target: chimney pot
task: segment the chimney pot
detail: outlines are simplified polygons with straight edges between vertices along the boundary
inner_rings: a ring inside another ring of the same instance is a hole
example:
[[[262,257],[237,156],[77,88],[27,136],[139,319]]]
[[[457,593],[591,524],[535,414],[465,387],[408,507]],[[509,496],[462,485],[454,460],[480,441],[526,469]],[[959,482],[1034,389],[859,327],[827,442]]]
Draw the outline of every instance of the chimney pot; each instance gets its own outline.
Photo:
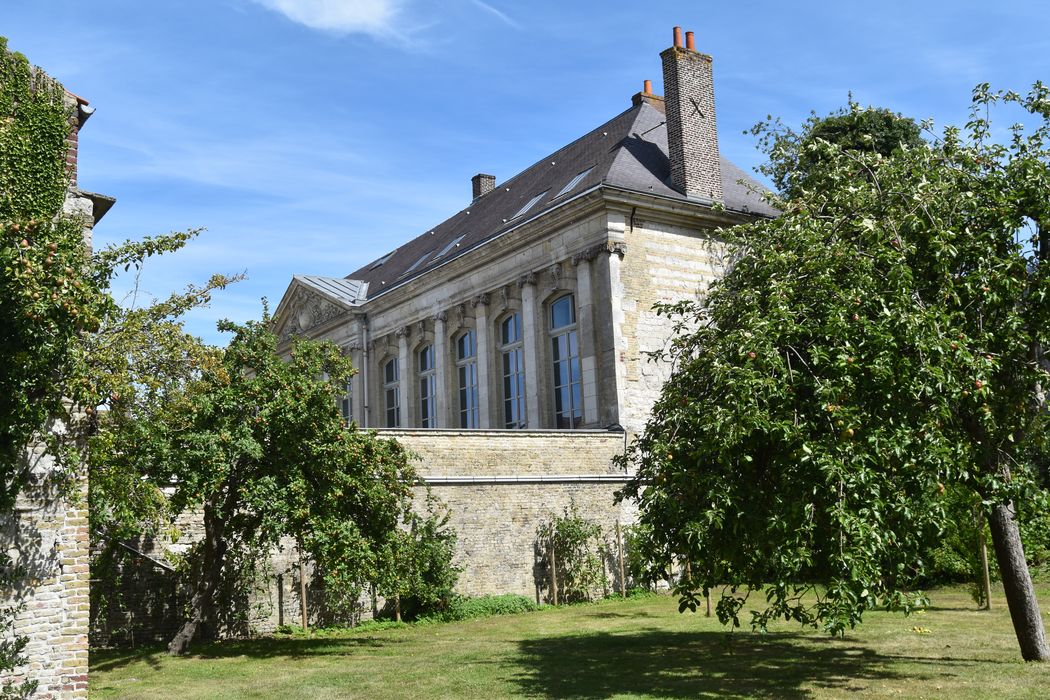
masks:
[[[487,174],[479,173],[472,178],[472,192],[474,200],[494,190],[495,182],[495,176]]]
[[[645,79],[643,85],[643,93],[646,95],[652,95],[652,83],[650,79]]]
[[[682,48],[682,32],[681,27],[675,26],[673,29],[673,43],[674,47]]]
[[[685,34],[686,44],[686,48],[689,50],[696,51],[695,47],[694,32],[688,30]]]

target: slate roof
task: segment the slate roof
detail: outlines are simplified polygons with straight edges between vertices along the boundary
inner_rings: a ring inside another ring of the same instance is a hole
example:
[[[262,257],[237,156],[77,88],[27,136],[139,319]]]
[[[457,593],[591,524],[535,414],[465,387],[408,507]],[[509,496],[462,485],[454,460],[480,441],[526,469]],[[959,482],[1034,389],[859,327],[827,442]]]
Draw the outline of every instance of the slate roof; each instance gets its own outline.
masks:
[[[641,102],[496,187],[447,220],[347,276],[348,280],[367,284],[370,297],[464,253],[598,184],[685,200],[685,196],[668,185],[670,174],[665,116],[662,110],[645,101]],[[761,186],[738,167],[722,157],[721,167],[725,208],[733,211],[770,216],[778,214],[741,180],[760,190]],[[523,206],[538,196],[537,200],[523,215],[515,216]],[[568,192],[561,192],[572,180],[587,171]]]

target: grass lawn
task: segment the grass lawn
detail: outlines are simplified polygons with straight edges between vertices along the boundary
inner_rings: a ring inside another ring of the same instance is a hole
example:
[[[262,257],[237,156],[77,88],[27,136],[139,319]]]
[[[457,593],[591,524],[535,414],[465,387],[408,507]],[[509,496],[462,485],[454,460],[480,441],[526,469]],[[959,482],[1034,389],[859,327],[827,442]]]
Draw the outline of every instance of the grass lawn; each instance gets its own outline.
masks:
[[[324,632],[312,638],[268,638],[198,647],[194,656],[172,659],[159,648],[92,653],[90,691],[92,698],[415,698],[496,698],[514,696],[569,698],[845,698],[1050,698],[1050,664],[1023,664],[1001,593],[993,601],[993,612],[977,611],[964,589],[934,590],[931,610],[909,617],[885,613],[869,614],[863,625],[840,640],[785,624],[765,636],[739,630],[731,634],[701,614],[678,614],[676,600],[666,596],[614,601],[457,623]],[[1043,583],[1040,592],[1044,615],[1050,624],[1050,585]]]

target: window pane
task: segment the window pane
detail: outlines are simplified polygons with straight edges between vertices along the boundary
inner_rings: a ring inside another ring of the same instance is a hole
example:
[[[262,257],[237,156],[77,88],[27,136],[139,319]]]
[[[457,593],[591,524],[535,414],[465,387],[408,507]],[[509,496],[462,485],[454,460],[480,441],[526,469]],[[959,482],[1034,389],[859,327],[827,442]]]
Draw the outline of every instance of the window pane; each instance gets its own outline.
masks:
[[[388,361],[384,366],[385,382],[394,382],[398,380],[398,362],[397,357]]]
[[[423,348],[419,353],[419,366],[420,372],[424,372],[434,368],[433,355],[433,346],[429,345]]]
[[[575,322],[573,295],[567,295],[556,300],[551,306],[551,328],[556,329],[571,325]]]
[[[565,335],[559,335],[552,338],[552,357],[554,362],[557,363],[563,360],[567,355],[567,341]]]

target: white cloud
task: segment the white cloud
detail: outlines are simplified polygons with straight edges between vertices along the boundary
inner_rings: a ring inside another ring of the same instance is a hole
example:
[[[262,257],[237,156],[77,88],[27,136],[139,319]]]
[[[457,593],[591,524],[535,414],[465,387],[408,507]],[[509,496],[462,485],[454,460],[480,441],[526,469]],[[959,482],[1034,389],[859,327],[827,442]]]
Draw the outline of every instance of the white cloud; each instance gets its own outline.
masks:
[[[474,5],[496,17],[503,22],[508,25],[515,28],[520,28],[520,24],[502,11],[490,4],[481,0],[470,0]]]
[[[311,28],[340,34],[361,33],[376,35],[386,35],[392,30],[403,4],[402,0],[253,0],[258,4],[284,15],[291,20]]]

